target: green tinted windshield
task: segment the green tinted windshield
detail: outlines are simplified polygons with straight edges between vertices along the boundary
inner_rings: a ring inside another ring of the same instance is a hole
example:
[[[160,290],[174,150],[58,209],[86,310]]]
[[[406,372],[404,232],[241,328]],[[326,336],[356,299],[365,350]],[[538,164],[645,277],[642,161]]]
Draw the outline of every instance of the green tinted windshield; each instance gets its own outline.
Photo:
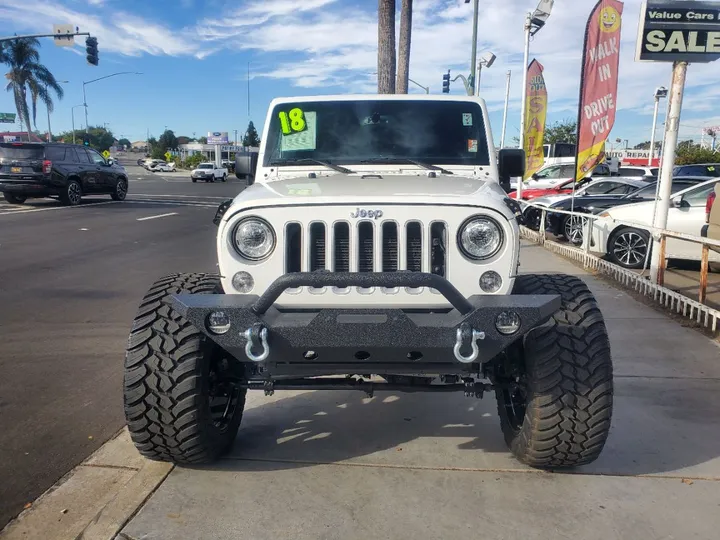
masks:
[[[353,101],[326,101],[280,104],[272,111],[265,154],[264,166],[291,164],[294,160],[313,159],[338,164],[358,164],[366,161],[396,163],[405,159],[444,165],[489,165],[489,154],[481,107],[475,103],[448,101],[408,100],[357,100]]]

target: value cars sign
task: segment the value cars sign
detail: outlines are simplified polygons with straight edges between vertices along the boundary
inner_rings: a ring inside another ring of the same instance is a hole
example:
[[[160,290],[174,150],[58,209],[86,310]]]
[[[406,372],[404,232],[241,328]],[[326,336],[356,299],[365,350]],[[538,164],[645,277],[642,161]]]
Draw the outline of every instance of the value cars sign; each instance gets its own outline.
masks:
[[[591,13],[586,28],[580,88],[580,98],[578,120],[578,137],[576,169],[576,179],[579,180],[587,176],[597,165],[605,160],[604,149],[606,140],[615,122],[620,52],[621,22],[623,3],[616,0],[599,0]]]
[[[720,2],[664,0],[648,0],[642,4],[637,44],[636,61],[661,61],[710,62],[720,58]]]
[[[542,167],[544,160],[544,152],[543,143],[546,120],[548,98],[543,73],[543,67],[537,60],[533,60],[528,67],[525,103],[525,115],[526,119],[523,147],[526,151],[526,169],[525,178],[529,178]]]

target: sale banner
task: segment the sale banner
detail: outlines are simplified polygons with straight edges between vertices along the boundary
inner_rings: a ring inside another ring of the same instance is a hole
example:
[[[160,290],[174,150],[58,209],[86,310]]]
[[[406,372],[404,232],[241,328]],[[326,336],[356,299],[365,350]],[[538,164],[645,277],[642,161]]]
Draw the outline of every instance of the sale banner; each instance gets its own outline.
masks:
[[[525,179],[530,177],[541,168],[544,163],[543,145],[546,122],[548,98],[543,73],[543,67],[535,58],[528,67],[527,79],[528,83],[525,92],[525,131],[523,135],[523,147],[526,152],[526,168]]]
[[[587,22],[582,67],[578,121],[578,136],[576,170],[576,180],[580,180],[591,173],[597,164],[604,162],[605,158],[604,149],[606,140],[615,122],[620,52],[621,22],[623,3],[617,0],[600,0],[593,9]]]

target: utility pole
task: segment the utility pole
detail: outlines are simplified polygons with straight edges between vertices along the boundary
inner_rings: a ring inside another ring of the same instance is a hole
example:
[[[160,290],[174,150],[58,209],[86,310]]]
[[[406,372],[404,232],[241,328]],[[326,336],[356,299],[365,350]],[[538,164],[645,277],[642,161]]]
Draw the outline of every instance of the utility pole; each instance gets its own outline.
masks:
[[[665,124],[665,133],[656,210],[653,221],[653,227],[664,230],[667,226],[667,220],[672,194],[672,174],[676,154],[681,110],[688,63],[675,61],[673,65],[673,74],[669,97],[668,113]],[[653,283],[658,283],[658,270],[663,262],[660,259],[659,238],[654,237],[651,262],[651,271],[650,276]]]
[[[234,129],[234,145],[237,146],[237,138],[238,130],[236,129]]]

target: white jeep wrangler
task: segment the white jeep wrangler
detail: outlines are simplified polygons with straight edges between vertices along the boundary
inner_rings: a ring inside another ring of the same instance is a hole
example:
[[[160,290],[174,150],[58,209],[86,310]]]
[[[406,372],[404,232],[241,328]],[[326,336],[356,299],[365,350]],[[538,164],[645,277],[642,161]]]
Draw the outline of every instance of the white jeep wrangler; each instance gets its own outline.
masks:
[[[544,469],[588,464],[600,455],[610,428],[613,394],[612,364],[606,327],[593,295],[580,279],[565,275],[519,275],[519,208],[503,189],[512,177],[523,175],[525,159],[522,150],[501,150],[496,156],[484,101],[471,97],[372,95],[275,99],[270,106],[252,184],[231,201],[221,204],[216,215],[219,274],[174,274],[158,280],[143,299],[130,334],[125,365],[124,401],[129,430],[139,451],[148,458],[183,463],[209,462],[224,453],[235,440],[248,390],[327,390],[461,392],[472,398],[495,392],[502,431],[509,448],[520,461]]]

